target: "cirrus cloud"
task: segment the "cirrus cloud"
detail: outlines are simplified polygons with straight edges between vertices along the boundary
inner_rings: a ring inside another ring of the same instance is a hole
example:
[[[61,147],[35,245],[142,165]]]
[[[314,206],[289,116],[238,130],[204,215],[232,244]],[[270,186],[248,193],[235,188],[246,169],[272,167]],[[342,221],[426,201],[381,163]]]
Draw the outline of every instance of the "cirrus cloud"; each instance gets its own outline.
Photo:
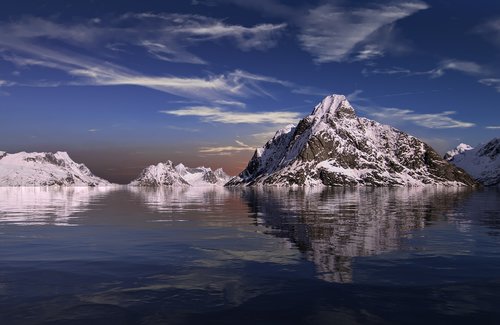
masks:
[[[379,110],[371,112],[370,115],[383,120],[398,121],[408,121],[420,126],[427,128],[434,129],[468,128],[475,126],[475,123],[460,121],[453,118],[450,116],[457,113],[454,111],[446,111],[438,113],[417,113],[410,109],[388,108],[383,108]]]
[[[300,119],[301,114],[296,112],[282,111],[258,112],[238,112],[225,110],[218,107],[195,106],[171,110],[163,110],[159,113],[183,117],[181,116],[200,117],[205,122],[214,122],[226,124],[287,124],[296,122]]]
[[[324,4],[309,10],[300,22],[301,28],[299,39],[303,48],[312,55],[316,63],[339,62],[346,60],[353,52],[357,46],[369,41],[369,37],[380,29],[417,12],[428,8],[428,4],[418,1],[407,1],[407,2],[378,5],[370,7],[345,8],[331,4]],[[357,55],[356,59],[363,60],[383,55],[383,48],[369,44]]]

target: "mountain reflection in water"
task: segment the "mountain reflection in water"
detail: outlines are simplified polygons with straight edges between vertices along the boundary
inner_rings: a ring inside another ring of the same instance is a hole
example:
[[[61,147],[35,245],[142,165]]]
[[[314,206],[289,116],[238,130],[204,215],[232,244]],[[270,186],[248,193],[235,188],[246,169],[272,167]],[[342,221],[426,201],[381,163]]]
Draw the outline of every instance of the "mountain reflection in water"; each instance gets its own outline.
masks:
[[[427,224],[439,220],[446,220],[448,214],[462,201],[470,195],[471,191],[464,188],[456,188],[448,189],[432,187],[417,187],[413,188],[335,188],[298,190],[294,189],[265,188],[245,190],[242,195],[247,202],[257,221],[273,230],[272,234],[289,238],[317,267],[319,279],[334,282],[352,282],[352,257],[374,255],[398,249],[402,240],[414,230],[423,228]]]
[[[496,189],[471,191],[464,188],[312,188],[300,189],[266,188],[132,188],[124,186],[109,188],[0,188],[0,324],[49,324],[72,323],[84,324],[137,323],[239,323],[244,324],[267,323],[409,323],[416,324],[429,321],[499,323],[497,306],[500,302],[500,191]]]

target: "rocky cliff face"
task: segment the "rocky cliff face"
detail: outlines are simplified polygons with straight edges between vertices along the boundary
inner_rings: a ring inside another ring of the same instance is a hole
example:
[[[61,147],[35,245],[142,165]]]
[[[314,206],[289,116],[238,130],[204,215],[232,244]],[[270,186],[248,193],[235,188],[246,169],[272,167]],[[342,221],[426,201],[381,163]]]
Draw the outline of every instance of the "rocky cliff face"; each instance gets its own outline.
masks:
[[[500,138],[495,138],[485,144],[474,148],[467,145],[461,144],[456,148],[445,155],[445,158],[451,163],[465,170],[466,171],[479,182],[486,186],[500,186]],[[459,150],[464,148],[466,146],[467,150]]]
[[[458,186],[472,186],[477,184],[468,174],[445,161],[429,146],[418,139],[394,128],[365,118],[357,117],[353,108],[343,95],[333,95],[327,97],[317,105],[311,114],[300,121],[296,126],[290,125],[281,130],[261,148],[256,150],[246,169],[228,182],[227,186],[252,185],[276,185],[280,186],[303,185],[313,186],[318,185],[334,186],[359,185],[390,186],[394,185],[407,186],[418,186],[428,184],[438,184]]]
[[[11,154],[2,151],[0,154],[0,186],[55,186],[106,186],[111,184],[107,181],[94,175],[84,164],[79,164],[73,161],[66,152],[58,152],[54,153],[44,152],[35,152],[29,153],[23,152]]]
[[[204,167],[191,168],[179,163],[176,167],[171,161],[167,161],[167,162],[154,165],[148,167],[142,171],[138,178],[130,183],[131,186],[205,186],[216,185],[223,186],[230,178],[221,168],[214,171],[210,168]]]

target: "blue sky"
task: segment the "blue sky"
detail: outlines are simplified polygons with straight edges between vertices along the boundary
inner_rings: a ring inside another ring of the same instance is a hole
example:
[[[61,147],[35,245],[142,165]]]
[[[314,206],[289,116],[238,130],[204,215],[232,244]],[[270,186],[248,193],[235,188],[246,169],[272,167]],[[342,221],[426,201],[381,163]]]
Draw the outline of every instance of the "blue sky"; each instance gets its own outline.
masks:
[[[441,153],[461,142],[477,145],[499,135],[500,129],[500,51],[500,4],[493,1],[333,1],[222,0],[170,1],[20,1],[0,3],[0,149],[8,152],[66,150],[76,160],[85,163],[97,174],[118,182],[125,182],[134,177],[145,165],[169,159],[189,165],[204,165],[223,168],[234,174],[244,168],[255,147],[261,146],[276,130],[307,115],[324,96],[334,93],[347,95],[359,115],[392,125],[426,141]]]

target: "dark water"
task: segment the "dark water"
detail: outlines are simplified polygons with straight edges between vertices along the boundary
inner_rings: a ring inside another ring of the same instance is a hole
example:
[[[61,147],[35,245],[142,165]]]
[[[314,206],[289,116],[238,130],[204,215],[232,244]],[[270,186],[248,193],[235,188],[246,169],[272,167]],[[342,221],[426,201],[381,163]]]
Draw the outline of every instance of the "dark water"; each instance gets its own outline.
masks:
[[[380,324],[471,323],[500,324],[500,192],[495,189],[474,191],[453,189],[441,190],[430,188],[400,189],[259,190],[193,189],[178,190],[116,189],[72,189],[0,188],[0,324]]]

